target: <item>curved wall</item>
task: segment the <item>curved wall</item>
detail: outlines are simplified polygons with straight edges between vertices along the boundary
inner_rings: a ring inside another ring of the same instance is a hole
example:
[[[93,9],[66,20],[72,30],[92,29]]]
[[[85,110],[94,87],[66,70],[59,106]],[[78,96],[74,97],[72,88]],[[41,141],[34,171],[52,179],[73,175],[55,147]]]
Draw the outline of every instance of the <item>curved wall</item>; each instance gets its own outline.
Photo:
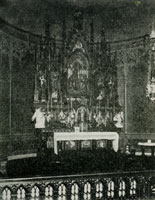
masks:
[[[0,89],[0,136],[0,151],[1,153],[0,158],[13,152],[35,150],[35,139],[33,134],[34,130],[33,124],[31,122],[31,117],[33,113],[34,76],[35,70],[35,49],[38,44],[39,46],[40,36],[12,26],[1,19],[0,42]],[[125,145],[127,138],[132,145],[136,145],[138,140],[149,139],[155,139],[154,135],[155,131],[155,117],[153,113],[155,113],[155,105],[150,102],[145,96],[145,89],[147,81],[148,59],[149,37],[145,35],[141,37],[124,39],[114,42],[115,34],[113,35],[113,41],[110,42],[112,55],[115,51],[117,54],[118,85],[119,100],[125,111],[125,126],[120,136],[121,140],[121,146]],[[62,44],[61,40],[57,40],[57,46],[59,52]],[[99,27],[98,30],[95,29],[95,38],[98,38]],[[67,33],[69,33],[69,28],[66,27]],[[118,31],[115,35],[119,35]],[[108,35],[109,28],[106,34]]]

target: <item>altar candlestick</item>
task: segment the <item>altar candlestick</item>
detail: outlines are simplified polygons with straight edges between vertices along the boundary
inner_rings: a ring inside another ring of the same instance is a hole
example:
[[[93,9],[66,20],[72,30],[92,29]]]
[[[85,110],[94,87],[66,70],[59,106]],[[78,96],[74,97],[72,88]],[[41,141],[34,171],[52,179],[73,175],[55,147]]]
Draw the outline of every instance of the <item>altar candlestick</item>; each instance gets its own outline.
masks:
[[[51,95],[51,110],[53,106],[52,103],[52,93]]]
[[[68,114],[69,112],[69,98],[67,99],[68,101]]]
[[[62,94],[61,96],[61,111],[62,109]]]
[[[59,102],[57,97],[57,115],[59,112]]]
[[[35,92],[37,89],[37,74],[35,72]]]
[[[49,112],[49,99],[47,102],[47,112]]]
[[[50,65],[51,63],[50,60],[51,62],[50,51],[50,44],[49,46],[49,71],[51,67]]]
[[[71,98],[71,111],[73,106],[72,103],[72,96]]]

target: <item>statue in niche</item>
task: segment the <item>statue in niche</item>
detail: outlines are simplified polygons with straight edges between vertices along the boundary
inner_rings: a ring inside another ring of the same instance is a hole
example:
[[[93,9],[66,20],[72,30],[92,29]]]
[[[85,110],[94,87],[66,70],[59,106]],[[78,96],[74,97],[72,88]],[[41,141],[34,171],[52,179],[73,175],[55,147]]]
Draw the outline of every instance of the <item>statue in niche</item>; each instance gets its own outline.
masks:
[[[119,129],[123,128],[123,124],[124,120],[123,112],[121,110],[117,112],[114,117],[113,120],[115,123],[116,128],[120,128]]]
[[[73,63],[72,63],[68,69],[68,88],[73,91],[84,91],[86,92],[88,88],[88,70],[83,66],[81,65],[83,64],[77,61]]]
[[[153,76],[151,79],[151,85],[150,90],[151,92],[150,97],[153,102],[155,99],[155,78]]]
[[[103,100],[105,93],[104,95],[104,90],[101,90],[98,96],[97,97],[98,102],[99,101]]]
[[[55,72],[54,71],[51,75],[51,91],[52,89],[51,94],[51,99],[57,100],[58,98],[58,87],[59,89],[58,80],[58,74]]]
[[[54,117],[54,115],[52,111],[48,111],[47,114],[46,118],[48,125]]]
[[[87,90],[88,86],[87,88],[88,84],[88,80],[86,76],[85,75],[81,75],[79,81],[80,79],[80,89],[83,91],[87,91]]]
[[[71,127],[73,127],[75,123],[75,113],[76,115],[74,108],[72,108],[70,112],[68,114],[67,121],[67,125]]]
[[[37,134],[40,133],[41,133],[41,129],[45,128],[46,114],[43,108],[40,107],[36,109],[35,112],[32,117],[32,121],[36,120],[35,121],[35,127]]]
[[[87,91],[88,87],[88,71],[86,66],[82,65],[78,72],[78,76],[80,84],[80,90],[85,91]]]
[[[81,12],[75,12],[74,15],[74,30],[77,32],[82,31],[83,27],[82,26],[83,16]]]
[[[155,100],[155,59],[154,46],[152,47],[151,60],[151,65],[148,72],[148,82],[146,88],[146,97],[148,97],[153,103]]]
[[[107,125],[110,121],[110,114],[108,110],[105,114],[104,118],[103,119],[103,124],[106,128],[107,126]]]
[[[54,147],[54,140],[52,136],[49,136],[47,142],[47,148],[48,150],[52,150]],[[52,151],[48,152],[51,153],[51,152]]]
[[[92,110],[89,110],[88,119],[89,123],[91,123],[92,122],[93,114]]]
[[[74,52],[76,50],[80,50],[84,53],[85,53],[85,49],[83,47],[82,43],[79,41],[78,40],[75,44],[75,45],[72,51]]]
[[[102,114],[100,110],[96,118],[97,126],[99,126],[103,124],[103,119],[104,121]]]
[[[69,60],[67,68],[67,88],[69,92],[70,93],[75,94],[87,92],[88,88],[88,74],[89,64],[88,59],[85,54],[85,49],[84,51],[83,44],[78,40],[77,40],[72,51],[72,54]]]
[[[66,116],[64,112],[62,111],[64,110],[61,110],[58,116],[59,121],[64,124],[66,124]]]
[[[73,66],[72,63],[68,69],[68,78],[69,88],[72,90],[76,90],[74,91],[78,90],[79,86],[78,75],[78,66],[79,68],[78,64],[74,64],[74,68]]]
[[[39,71],[39,79],[40,85],[39,83],[40,93],[39,95],[41,102],[45,102],[46,100],[46,81],[45,74],[41,71]]]
[[[80,126],[80,130],[83,131],[86,129],[87,120],[88,116],[87,118],[88,114],[88,109],[87,111],[86,107],[82,106],[78,108],[76,114],[76,121],[79,125]]]

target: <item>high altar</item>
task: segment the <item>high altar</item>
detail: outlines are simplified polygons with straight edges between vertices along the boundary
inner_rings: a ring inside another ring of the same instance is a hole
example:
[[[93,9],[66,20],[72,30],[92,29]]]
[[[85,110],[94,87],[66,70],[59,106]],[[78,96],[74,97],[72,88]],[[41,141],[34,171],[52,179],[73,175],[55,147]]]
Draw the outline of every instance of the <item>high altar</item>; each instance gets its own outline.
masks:
[[[115,54],[111,52],[110,46],[105,37],[105,31],[102,27],[101,34],[101,40],[97,43],[94,42],[94,29],[93,20],[90,26],[90,41],[87,40],[87,36],[83,32],[83,18],[81,12],[74,13],[74,23],[69,35],[66,35],[65,23],[64,21],[63,38],[63,48],[62,50],[63,54],[59,54],[54,46],[58,45],[55,40],[50,38],[49,24],[46,25],[45,37],[42,37],[39,45],[36,50],[35,60],[36,65],[34,99],[34,106],[36,110],[33,117],[36,122],[35,128],[39,130],[40,129],[44,132],[70,132],[69,134],[73,133],[77,128],[79,133],[78,135],[87,132],[94,132],[94,136],[98,131],[104,135],[104,132],[116,132],[123,127],[123,112],[118,100],[117,87],[117,79],[116,56]],[[105,137],[99,139],[107,139]],[[74,140],[76,140],[75,135],[74,136]]]

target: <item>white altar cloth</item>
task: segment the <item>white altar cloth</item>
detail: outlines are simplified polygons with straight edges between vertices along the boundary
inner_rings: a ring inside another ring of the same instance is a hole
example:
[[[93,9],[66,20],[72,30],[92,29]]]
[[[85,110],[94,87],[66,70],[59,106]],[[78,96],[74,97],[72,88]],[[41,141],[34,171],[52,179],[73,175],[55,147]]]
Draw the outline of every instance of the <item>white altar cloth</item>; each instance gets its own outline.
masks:
[[[60,141],[67,141],[86,140],[112,140],[112,145],[115,152],[119,151],[118,150],[119,137],[118,133],[114,132],[55,132],[54,135],[54,150],[55,154],[58,154],[58,150],[57,143]]]
[[[155,147],[155,143],[150,142],[152,143],[144,142],[138,142],[138,145],[142,147]]]

